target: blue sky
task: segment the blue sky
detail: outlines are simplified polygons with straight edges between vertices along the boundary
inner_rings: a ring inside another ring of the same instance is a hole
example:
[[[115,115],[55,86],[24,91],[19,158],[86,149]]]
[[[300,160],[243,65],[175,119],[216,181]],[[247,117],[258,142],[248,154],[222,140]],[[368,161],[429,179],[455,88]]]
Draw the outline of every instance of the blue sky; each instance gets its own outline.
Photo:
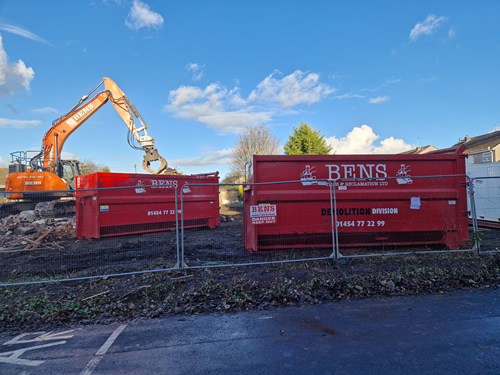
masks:
[[[431,144],[439,148],[449,147],[465,136],[478,136],[500,128],[500,1],[453,1],[216,1],[118,0],[64,1],[0,0],[0,167],[6,167],[13,151],[40,150],[42,138],[54,119],[66,112],[105,77],[113,79],[126,94],[142,115],[161,155],[173,166],[188,174],[220,171],[223,176],[229,172],[232,149],[239,133],[247,126],[265,124],[284,144],[296,125],[306,122],[323,133],[337,153],[392,153]],[[110,167],[113,172],[141,172],[142,152],[133,150],[127,145],[125,126],[109,102],[75,132],[65,144],[64,156],[90,160]]]

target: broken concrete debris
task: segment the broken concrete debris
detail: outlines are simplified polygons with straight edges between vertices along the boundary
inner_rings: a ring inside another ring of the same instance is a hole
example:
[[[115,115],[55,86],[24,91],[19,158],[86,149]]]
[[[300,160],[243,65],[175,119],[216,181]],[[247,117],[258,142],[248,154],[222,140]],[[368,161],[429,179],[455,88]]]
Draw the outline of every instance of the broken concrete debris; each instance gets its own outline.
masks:
[[[50,248],[60,248],[59,242],[76,238],[76,216],[60,218],[41,218],[32,210],[27,210],[15,215],[11,215],[4,218],[0,219],[0,251],[5,251],[21,249]]]

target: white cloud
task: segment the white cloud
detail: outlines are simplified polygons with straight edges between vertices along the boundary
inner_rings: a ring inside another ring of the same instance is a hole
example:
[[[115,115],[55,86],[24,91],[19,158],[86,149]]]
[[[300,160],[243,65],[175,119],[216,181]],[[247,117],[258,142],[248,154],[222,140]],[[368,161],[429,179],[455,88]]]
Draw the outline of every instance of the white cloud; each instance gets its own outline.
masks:
[[[229,91],[218,84],[211,84],[204,89],[191,86],[182,86],[176,90],[171,91],[169,97],[169,104],[164,109],[175,113],[178,117],[203,123],[214,129],[218,130],[222,133],[229,132],[237,133],[246,126],[251,125],[256,125],[270,120],[270,114],[255,110],[251,107],[235,108],[233,111],[234,103],[241,102],[238,90],[233,90]]]
[[[158,29],[162,28],[164,21],[163,17],[158,13],[151,11],[149,6],[143,2],[139,0],[134,0],[132,7],[125,21],[126,26],[131,29],[136,31],[142,28],[149,28]]]
[[[346,93],[346,94],[335,96],[335,99],[344,100],[344,99],[359,98],[364,98],[364,96],[359,94],[352,94]]]
[[[41,120],[15,120],[3,118],[0,118],[0,128],[19,128],[17,129],[30,128],[35,127],[41,124]]]
[[[326,139],[327,144],[333,147],[333,151],[337,154],[388,154],[404,152],[413,148],[415,148],[404,141],[404,140],[391,137],[384,139],[377,146],[375,143],[381,136],[376,135],[371,127],[367,125],[363,125],[360,127],[354,127],[345,137],[337,139],[335,136]]]
[[[198,81],[202,78],[204,73],[205,65],[201,65],[196,63],[190,63],[188,64],[187,64],[186,68],[188,71],[193,73],[192,78],[193,81]]]
[[[370,104],[377,104],[385,102],[390,100],[391,99],[387,96],[381,96],[374,98],[370,98],[369,101]]]
[[[439,27],[443,22],[447,21],[448,18],[443,16],[439,17],[433,14],[429,14],[423,22],[418,22],[411,31],[409,37],[411,41],[416,41],[420,36],[425,35],[432,35]]]
[[[450,28],[448,32],[448,37],[449,39],[453,39],[456,35],[456,31],[452,28]]]
[[[30,87],[30,83],[33,78],[35,73],[31,67],[26,67],[25,63],[21,60],[16,63],[8,63],[7,53],[3,47],[2,38],[0,34],[0,96],[7,96],[12,95],[17,91],[22,90],[29,91]]]
[[[4,24],[0,24],[0,30],[2,30],[10,33],[15,34],[28,39],[41,43],[51,45],[48,41],[33,33],[25,29],[18,27],[10,25]]]
[[[175,113],[178,117],[203,123],[223,133],[228,132],[239,133],[240,130],[249,125],[256,125],[270,120],[270,113],[255,111],[250,107],[231,110],[232,102],[237,101],[227,90],[216,84],[211,84],[203,90],[195,87],[183,86],[176,90],[171,91],[169,98],[170,104],[166,106],[166,109]]]
[[[315,103],[319,101],[336,90],[323,83],[319,83],[319,75],[315,73],[307,73],[297,70],[291,74],[280,79],[274,77],[280,73],[276,71],[269,75],[261,82],[257,86],[251,93],[248,99],[249,101],[262,102],[270,101],[279,104],[284,108],[289,108],[296,105],[304,103],[309,104]]]
[[[50,107],[45,107],[41,108],[33,109],[32,111],[36,113],[43,114],[58,113],[58,110],[54,108]]]
[[[189,158],[174,160],[169,161],[169,165],[174,166],[179,168],[203,166],[212,165],[227,165],[231,164],[232,160],[232,150],[225,149],[223,150],[211,151],[203,153],[203,155],[199,157]]]
[[[319,75],[311,73],[307,74],[297,71],[279,80],[271,75],[258,84],[256,89],[252,91],[248,98],[242,98],[239,86],[229,90],[218,83],[213,83],[203,88],[192,86],[182,86],[170,92],[169,102],[164,108],[173,113],[178,117],[203,123],[223,133],[227,132],[238,133],[246,126],[257,125],[271,121],[273,116],[290,107],[301,104],[309,104],[319,101],[334,90],[326,85],[319,82]]]
[[[7,162],[4,158],[0,156],[0,166],[1,168],[5,168],[8,167],[8,163]]]
[[[80,156],[77,154],[72,153],[64,151],[62,151],[61,154],[61,159],[66,160],[80,160]]]

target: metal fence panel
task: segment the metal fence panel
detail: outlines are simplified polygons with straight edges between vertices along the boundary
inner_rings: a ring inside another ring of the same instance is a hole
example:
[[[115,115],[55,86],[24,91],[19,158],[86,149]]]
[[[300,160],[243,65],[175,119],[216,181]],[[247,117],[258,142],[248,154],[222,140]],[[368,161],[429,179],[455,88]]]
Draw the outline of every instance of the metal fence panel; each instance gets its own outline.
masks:
[[[500,185],[499,166],[484,165],[486,166],[475,166],[475,175],[471,180],[471,192],[468,203],[471,211],[471,219],[475,227],[471,237],[472,240],[482,253],[498,252],[500,248],[500,241],[498,241],[496,233],[500,230]]]
[[[221,201],[221,222],[219,227],[211,230],[195,231],[183,231],[181,238],[181,257],[187,267],[222,266],[293,261],[308,259],[327,259],[332,257],[333,249],[333,224],[331,216],[325,215],[332,207],[331,189],[327,186],[322,194],[304,194],[300,180],[276,183],[245,184],[243,197],[236,194],[236,199]],[[240,185],[240,193],[244,185],[230,184],[221,186],[222,190],[236,190]],[[187,215],[188,211],[181,197],[182,212]]]
[[[137,187],[131,187],[88,189],[77,193],[76,199],[67,200],[65,204],[73,213],[65,214],[61,208],[51,211],[49,206],[55,204],[46,201],[43,194],[32,197],[33,203],[44,202],[44,210],[27,210],[16,216],[12,216],[1,219],[8,229],[2,236],[0,256],[0,283],[12,283],[80,279],[173,269],[178,265],[178,215],[174,215],[177,204],[177,189],[173,188],[170,199],[150,202],[127,199]]]
[[[388,189],[384,192],[361,191],[351,188],[367,179],[292,181],[238,185],[190,183],[168,189],[169,194],[139,194],[136,190],[154,187],[148,185],[78,190],[74,202],[77,216],[64,216],[59,212],[47,217],[30,211],[3,219],[0,246],[0,284],[80,279],[188,268],[223,267],[275,263],[424,252],[469,251],[482,240],[482,251],[497,251],[500,244],[484,228],[467,228],[467,209],[463,193],[466,188],[466,178],[462,175],[411,177],[423,180],[402,192]],[[488,178],[475,178],[470,185],[471,219],[474,219],[474,204],[478,198],[487,200],[486,209],[500,209],[496,186],[483,189]],[[204,193],[203,188],[222,192],[218,203]],[[41,194],[33,199],[36,203],[45,200]],[[315,187],[304,186],[308,182],[315,183]]]
[[[456,250],[470,248],[468,228],[466,175],[447,175],[445,176],[425,176],[413,177],[401,182],[399,178],[386,177],[379,181],[367,179],[338,179],[335,184],[336,226],[342,255],[351,252],[362,253],[378,251],[384,253],[394,250],[400,251],[405,250],[421,251],[442,250]]]

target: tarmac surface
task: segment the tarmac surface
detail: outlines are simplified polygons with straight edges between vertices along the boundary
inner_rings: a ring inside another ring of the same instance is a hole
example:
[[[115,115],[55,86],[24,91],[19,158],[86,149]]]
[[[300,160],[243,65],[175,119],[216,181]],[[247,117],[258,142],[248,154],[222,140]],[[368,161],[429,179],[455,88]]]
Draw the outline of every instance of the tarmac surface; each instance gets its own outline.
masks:
[[[129,322],[107,326],[85,326],[50,332],[25,332],[16,336],[0,335],[0,374],[79,374],[83,375],[104,374],[342,374],[500,374],[500,290],[484,289],[437,295],[360,300],[290,308],[225,314],[205,314],[193,316],[179,316],[145,321]]]

